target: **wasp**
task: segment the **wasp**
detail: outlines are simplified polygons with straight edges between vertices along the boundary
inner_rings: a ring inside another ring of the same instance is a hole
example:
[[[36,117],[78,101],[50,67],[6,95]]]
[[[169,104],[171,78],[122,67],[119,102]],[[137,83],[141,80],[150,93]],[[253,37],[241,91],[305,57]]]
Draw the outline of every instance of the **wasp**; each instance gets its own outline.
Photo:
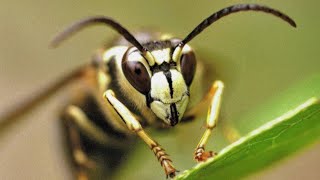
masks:
[[[76,69],[46,89],[36,97],[4,116],[1,121],[0,128],[2,129],[10,123],[59,90],[71,83],[81,84],[72,89],[72,95],[61,109],[60,116],[66,131],[71,156],[75,165],[76,179],[89,179],[89,169],[94,169],[97,162],[105,164],[103,170],[111,174],[114,167],[118,165],[122,156],[130,150],[130,146],[138,137],[151,149],[162,167],[166,176],[173,178],[178,172],[166,152],[144,129],[149,126],[159,128],[168,128],[176,126],[179,122],[183,123],[194,119],[208,109],[205,124],[206,129],[194,152],[194,159],[198,162],[203,162],[217,154],[204,148],[213,130],[217,124],[224,86],[222,80],[210,81],[205,81],[209,67],[206,67],[193,49],[188,43],[208,27],[218,20],[230,14],[245,11],[257,11],[271,14],[296,27],[296,23],[290,17],[279,11],[262,5],[254,4],[237,4],[222,9],[207,17],[188,34],[184,39],[174,38],[164,34],[153,32],[140,32],[132,34],[118,22],[109,17],[101,16],[90,17],[76,22],[57,35],[50,44],[55,47],[73,34],[86,27],[99,24],[106,25],[118,32],[121,36],[114,41],[111,46],[103,47],[96,52],[91,62]],[[103,154],[103,158],[97,158],[97,154]]]

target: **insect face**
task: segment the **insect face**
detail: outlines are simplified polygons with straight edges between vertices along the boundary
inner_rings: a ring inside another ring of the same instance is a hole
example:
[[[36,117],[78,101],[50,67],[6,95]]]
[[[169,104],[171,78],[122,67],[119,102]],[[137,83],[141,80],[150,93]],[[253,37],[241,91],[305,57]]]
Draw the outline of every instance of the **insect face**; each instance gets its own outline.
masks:
[[[188,105],[190,93],[189,92],[189,86],[191,85],[195,71],[196,65],[196,61],[195,56],[191,48],[187,44],[183,49],[181,58],[178,62],[173,61],[172,55],[177,43],[175,39],[169,40],[153,42],[145,45],[149,50],[154,60],[151,62],[145,59],[138,50],[134,47],[128,49],[122,61],[122,70],[127,79],[136,90],[145,95],[147,105],[156,115],[159,118],[169,125],[173,126],[177,124],[182,117]]]

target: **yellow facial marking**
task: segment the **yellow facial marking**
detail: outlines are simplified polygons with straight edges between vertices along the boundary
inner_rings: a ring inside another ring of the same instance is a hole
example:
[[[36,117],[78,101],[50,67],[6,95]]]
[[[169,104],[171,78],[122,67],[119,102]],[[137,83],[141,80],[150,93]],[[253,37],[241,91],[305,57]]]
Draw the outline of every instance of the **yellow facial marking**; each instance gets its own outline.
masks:
[[[155,64],[155,59],[153,55],[148,51],[144,54],[144,56],[147,60],[151,67],[152,66]]]
[[[181,56],[182,52],[182,50],[180,46],[178,46],[178,48],[177,46],[173,52],[172,58],[174,62],[178,62]]]

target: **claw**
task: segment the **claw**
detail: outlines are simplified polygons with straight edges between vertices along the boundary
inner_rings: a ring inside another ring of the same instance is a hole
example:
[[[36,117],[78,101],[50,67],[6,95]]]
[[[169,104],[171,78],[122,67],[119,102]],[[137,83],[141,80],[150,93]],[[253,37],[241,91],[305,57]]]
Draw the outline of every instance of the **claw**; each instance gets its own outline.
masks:
[[[204,162],[208,160],[209,158],[213,158],[213,157],[218,154],[211,151],[206,151],[205,152],[204,147],[200,147],[198,148],[197,148],[195,152],[195,156],[194,159],[198,162]]]

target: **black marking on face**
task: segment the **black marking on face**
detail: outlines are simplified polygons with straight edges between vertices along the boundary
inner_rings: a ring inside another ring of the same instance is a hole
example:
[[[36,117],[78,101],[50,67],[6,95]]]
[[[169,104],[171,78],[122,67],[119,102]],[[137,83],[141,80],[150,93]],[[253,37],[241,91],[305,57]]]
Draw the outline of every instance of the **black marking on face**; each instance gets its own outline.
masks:
[[[172,45],[171,41],[167,40],[163,40],[165,41],[153,41],[143,44],[142,44],[144,48],[148,49],[150,51],[163,49],[167,48],[171,48],[172,46]]]
[[[149,92],[146,96],[146,103],[148,108],[150,108],[150,105],[154,100],[151,96],[150,90]]]
[[[171,110],[170,122],[171,126],[175,126],[178,122],[179,118],[179,114],[177,110],[176,105],[177,104],[173,103],[171,104],[170,105],[170,112]]]
[[[166,63],[168,62],[164,62],[160,65],[158,65],[156,64],[150,67],[150,69],[152,72],[152,74],[154,74],[161,71],[169,71],[171,69],[176,69],[176,63],[174,62]]]
[[[172,99],[173,97],[173,92],[174,92],[172,84],[173,83],[172,80],[172,75],[170,71],[165,71],[163,72],[166,78],[169,85],[170,95]]]

